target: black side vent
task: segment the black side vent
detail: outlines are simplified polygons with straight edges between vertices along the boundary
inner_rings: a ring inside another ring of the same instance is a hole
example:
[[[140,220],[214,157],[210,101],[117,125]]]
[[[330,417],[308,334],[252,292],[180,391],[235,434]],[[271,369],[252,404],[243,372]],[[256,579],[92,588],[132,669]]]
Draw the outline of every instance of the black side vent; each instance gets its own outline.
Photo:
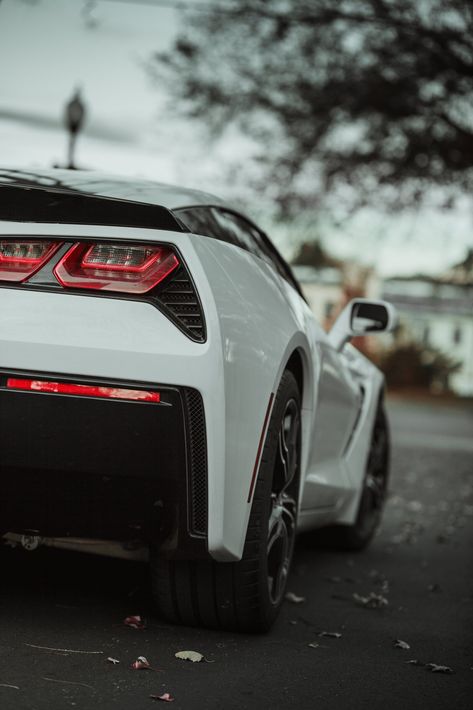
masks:
[[[157,293],[157,298],[168,314],[174,321],[189,337],[198,342],[204,342],[206,338],[205,322],[200,301],[193,283],[186,269],[181,265],[169,282],[165,284],[161,290]]]
[[[207,534],[207,519],[208,515],[207,496],[207,451],[204,407],[201,395],[194,389],[186,388],[184,392],[184,399],[187,415],[189,469],[189,512],[190,534],[204,538]]]

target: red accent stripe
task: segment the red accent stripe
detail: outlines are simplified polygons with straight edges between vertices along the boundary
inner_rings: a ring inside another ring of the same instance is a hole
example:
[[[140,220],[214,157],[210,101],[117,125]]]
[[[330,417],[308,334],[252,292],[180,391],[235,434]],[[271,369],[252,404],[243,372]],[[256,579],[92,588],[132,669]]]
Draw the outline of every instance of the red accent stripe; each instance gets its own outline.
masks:
[[[269,418],[271,411],[273,401],[274,397],[274,393],[271,393],[268,404],[266,412],[263,426],[260,438],[255,462],[250,486],[247,502],[250,503],[252,498],[256,481],[264,442]]]
[[[160,403],[160,393],[140,390],[136,390],[112,387],[107,387],[58,382],[26,379],[7,378],[7,388],[31,391],[75,395],[136,401],[142,401]]]

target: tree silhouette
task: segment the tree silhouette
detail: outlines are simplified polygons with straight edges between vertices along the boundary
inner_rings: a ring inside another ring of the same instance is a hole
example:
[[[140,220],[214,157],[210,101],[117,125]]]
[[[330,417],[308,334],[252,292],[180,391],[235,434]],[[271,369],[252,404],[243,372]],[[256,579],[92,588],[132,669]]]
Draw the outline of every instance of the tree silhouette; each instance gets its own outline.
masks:
[[[277,185],[280,202],[286,209],[314,203],[318,195],[344,190],[344,198],[358,204],[382,199],[393,206],[416,203],[430,186],[440,186],[445,203],[449,205],[455,190],[472,188],[473,176],[473,4],[468,0],[329,0],[232,0],[186,16],[185,27],[169,52],[155,54],[148,65],[157,78],[166,80],[172,93],[174,108],[206,125],[212,136],[234,122],[257,142],[264,181]]]

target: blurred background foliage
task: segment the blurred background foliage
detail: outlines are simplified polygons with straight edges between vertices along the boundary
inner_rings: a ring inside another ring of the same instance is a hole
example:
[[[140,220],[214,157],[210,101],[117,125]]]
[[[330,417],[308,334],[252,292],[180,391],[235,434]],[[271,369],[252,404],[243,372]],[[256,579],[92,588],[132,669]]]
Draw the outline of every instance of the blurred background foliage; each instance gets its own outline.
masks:
[[[451,392],[450,381],[451,376],[460,369],[461,363],[434,348],[425,348],[418,343],[408,342],[394,345],[380,353],[378,357],[375,356],[376,364],[384,371],[387,387],[398,390],[406,389],[411,391],[420,390],[429,391],[437,394]]]
[[[285,215],[324,203],[343,210],[353,210],[361,205],[372,204],[396,209],[420,202],[431,187],[440,187],[441,204],[450,207],[459,191],[469,191],[473,181],[473,124],[471,117],[473,98],[473,4],[468,0],[320,0],[231,0],[225,3],[205,4],[205,11],[189,13],[171,50],[154,54],[147,68],[159,82],[166,81],[174,109],[204,124],[212,135],[225,133],[234,122],[257,142],[258,188],[263,191],[271,189]]]

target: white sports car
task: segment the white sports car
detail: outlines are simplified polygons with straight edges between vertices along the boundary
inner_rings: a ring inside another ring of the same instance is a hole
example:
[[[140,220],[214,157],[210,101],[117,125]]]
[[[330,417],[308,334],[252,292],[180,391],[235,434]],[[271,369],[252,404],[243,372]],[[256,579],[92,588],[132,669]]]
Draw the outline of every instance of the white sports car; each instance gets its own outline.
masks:
[[[379,522],[388,476],[388,436],[383,404],[383,375],[347,342],[353,335],[391,330],[397,317],[388,303],[358,299],[349,303],[327,335],[316,322],[291,271],[265,234],[244,216],[213,196],[191,190],[85,172],[56,171],[28,172],[2,170],[0,178],[0,535],[31,550],[41,544],[149,560],[154,594],[159,613],[175,622],[249,631],[269,629],[284,597],[296,531],[324,527],[337,544],[360,549],[369,542]]]

